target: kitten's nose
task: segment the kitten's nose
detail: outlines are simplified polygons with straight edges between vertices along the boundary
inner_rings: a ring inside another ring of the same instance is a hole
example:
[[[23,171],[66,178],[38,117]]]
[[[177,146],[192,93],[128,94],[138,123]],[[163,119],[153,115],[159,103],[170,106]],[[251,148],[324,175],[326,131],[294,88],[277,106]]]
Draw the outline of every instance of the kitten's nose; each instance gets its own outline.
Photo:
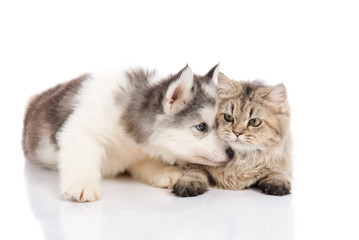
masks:
[[[234,157],[234,150],[233,152],[232,148],[228,148],[226,151],[227,154],[230,160]]]
[[[243,132],[233,131],[236,136],[238,137],[238,136],[243,134]]]

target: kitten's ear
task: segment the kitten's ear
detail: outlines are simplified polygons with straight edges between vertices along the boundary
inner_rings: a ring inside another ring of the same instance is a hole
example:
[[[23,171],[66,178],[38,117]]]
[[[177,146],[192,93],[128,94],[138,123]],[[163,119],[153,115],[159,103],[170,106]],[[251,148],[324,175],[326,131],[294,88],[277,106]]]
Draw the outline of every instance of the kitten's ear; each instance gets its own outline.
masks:
[[[213,83],[217,83],[217,80],[219,72],[219,68],[220,64],[219,63],[213,67],[206,75],[206,76],[210,78]]]
[[[218,87],[219,93],[234,93],[238,91],[238,90],[235,85],[234,85],[232,80],[231,80],[222,73],[219,73],[218,78]]]
[[[270,90],[266,92],[265,97],[269,102],[273,105],[281,112],[285,112],[285,111],[287,107],[287,100],[288,102],[287,92],[285,87],[283,84],[279,84],[275,86],[269,89]]]
[[[174,81],[170,84],[167,90],[163,101],[164,111],[167,113],[174,113],[181,109],[181,105],[182,107],[186,102],[187,101],[192,98],[192,90],[194,80],[194,76],[192,71],[190,67],[188,65],[177,74],[179,77]]]

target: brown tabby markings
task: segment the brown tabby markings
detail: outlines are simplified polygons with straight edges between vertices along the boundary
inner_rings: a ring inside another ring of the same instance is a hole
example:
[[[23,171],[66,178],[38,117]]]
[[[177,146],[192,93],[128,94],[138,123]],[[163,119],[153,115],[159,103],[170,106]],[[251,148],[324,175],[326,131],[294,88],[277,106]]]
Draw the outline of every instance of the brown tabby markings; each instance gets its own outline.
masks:
[[[257,186],[267,194],[276,195],[282,195],[289,194],[291,189],[291,163],[290,154],[291,142],[289,129],[290,117],[289,107],[287,105],[287,95],[285,87],[281,84],[274,86],[266,86],[258,82],[239,82],[230,80],[220,73],[219,78],[219,108],[217,116],[218,131],[222,139],[228,142],[235,152],[235,158],[225,165],[220,167],[212,167],[190,164],[184,167],[186,174],[175,184],[173,192],[177,195],[182,196],[195,196],[201,194],[206,191],[209,185],[226,189],[242,189],[253,186]],[[258,118],[263,121],[258,127],[254,127],[249,124],[249,120],[253,118]],[[233,122],[229,122],[224,119],[224,114],[229,114],[234,118]]]

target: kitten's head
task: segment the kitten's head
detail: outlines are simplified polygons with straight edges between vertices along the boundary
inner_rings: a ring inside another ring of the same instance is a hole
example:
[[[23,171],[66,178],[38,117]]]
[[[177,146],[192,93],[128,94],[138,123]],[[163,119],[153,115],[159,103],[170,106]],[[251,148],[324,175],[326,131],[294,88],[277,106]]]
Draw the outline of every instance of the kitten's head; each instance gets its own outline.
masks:
[[[229,79],[221,73],[218,78],[219,90],[219,108],[216,119],[219,133],[222,139],[226,140],[232,148],[240,152],[249,151],[271,149],[281,145],[287,138],[289,129],[289,109],[287,103],[287,94],[285,86],[282,83],[275,86],[266,86],[259,82],[234,81]]]

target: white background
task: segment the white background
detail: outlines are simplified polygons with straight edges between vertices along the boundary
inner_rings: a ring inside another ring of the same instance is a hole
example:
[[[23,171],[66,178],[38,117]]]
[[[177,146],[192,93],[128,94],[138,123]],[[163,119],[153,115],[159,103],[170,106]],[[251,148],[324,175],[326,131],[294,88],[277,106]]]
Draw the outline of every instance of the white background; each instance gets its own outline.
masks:
[[[0,200],[0,239],[152,239],[359,239],[358,227],[359,201],[357,186],[359,182],[358,134],[359,30],[359,4],[355,1],[132,1],[123,2],[99,1],[15,1],[0,2],[0,38],[1,122],[0,147],[1,151]],[[195,73],[204,74],[219,61],[221,65],[221,71],[231,78],[242,80],[262,79],[271,84],[284,83],[288,90],[292,114],[294,177],[292,194],[285,197],[270,197],[253,190],[237,191],[211,190],[203,196],[187,199],[175,198],[166,190],[152,188],[125,178],[104,181],[104,199],[98,203],[80,204],[64,201],[57,193],[57,173],[25,164],[21,149],[22,118],[27,99],[32,95],[83,73],[134,65],[154,67],[164,74],[176,72],[188,63]]]

